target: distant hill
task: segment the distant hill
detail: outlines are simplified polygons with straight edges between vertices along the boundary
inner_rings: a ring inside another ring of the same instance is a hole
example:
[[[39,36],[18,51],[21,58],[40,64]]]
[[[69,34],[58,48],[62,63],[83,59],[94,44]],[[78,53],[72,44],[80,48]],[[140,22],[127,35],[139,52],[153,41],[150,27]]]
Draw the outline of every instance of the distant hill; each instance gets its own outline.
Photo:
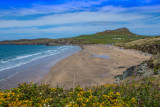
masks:
[[[124,27],[122,28],[121,28],[114,30],[107,30],[103,32],[99,32],[96,34],[104,34],[117,35],[137,35],[131,32],[130,31],[128,28]]]
[[[103,32],[99,32],[95,34],[87,35],[83,35],[75,37],[70,38],[56,39],[46,39],[48,38],[36,39],[31,40],[29,39],[25,39],[9,41],[4,41],[0,42],[0,45],[14,44],[19,45],[71,45],[88,44],[101,44],[116,43],[127,42],[136,40],[140,39],[149,38],[146,36],[137,35],[131,32],[127,28],[123,27],[124,28],[120,28],[115,30],[107,30]]]

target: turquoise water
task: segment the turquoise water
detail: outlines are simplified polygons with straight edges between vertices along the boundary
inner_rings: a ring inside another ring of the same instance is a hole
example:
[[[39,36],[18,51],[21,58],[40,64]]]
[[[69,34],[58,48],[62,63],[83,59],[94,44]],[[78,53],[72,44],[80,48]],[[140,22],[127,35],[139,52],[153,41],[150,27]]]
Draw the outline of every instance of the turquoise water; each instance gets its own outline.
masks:
[[[13,68],[18,67],[31,62],[39,59],[43,59],[43,58],[65,52],[66,50],[74,48],[74,46],[51,46],[35,45],[0,45],[0,71],[7,70]]]

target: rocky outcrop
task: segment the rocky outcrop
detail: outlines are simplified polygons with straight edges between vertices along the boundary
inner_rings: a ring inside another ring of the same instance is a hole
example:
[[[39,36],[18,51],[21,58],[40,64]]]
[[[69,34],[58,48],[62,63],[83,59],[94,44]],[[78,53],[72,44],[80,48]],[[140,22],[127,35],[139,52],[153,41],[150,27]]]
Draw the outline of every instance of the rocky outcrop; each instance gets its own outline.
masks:
[[[154,74],[160,74],[160,54],[156,54],[158,55],[154,55],[148,62],[148,66],[153,69],[154,69]]]
[[[103,32],[99,32],[96,34],[111,34],[116,36],[121,35],[137,35],[135,34],[130,32],[128,28],[124,27],[122,28],[121,28],[114,30],[107,30]]]
[[[154,74],[154,70],[148,67],[148,66],[147,62],[143,62],[142,64],[135,66],[133,66],[129,68],[125,71],[124,71],[122,75],[117,75],[115,78],[118,80],[123,80],[129,77],[145,76],[155,75]]]
[[[128,68],[126,71],[124,71],[122,75],[118,75],[115,77],[117,81],[123,80],[129,77],[139,77],[137,76],[144,77],[154,75],[160,75],[160,54],[158,54],[153,56],[152,56],[149,61],[146,61],[144,62],[139,65]]]

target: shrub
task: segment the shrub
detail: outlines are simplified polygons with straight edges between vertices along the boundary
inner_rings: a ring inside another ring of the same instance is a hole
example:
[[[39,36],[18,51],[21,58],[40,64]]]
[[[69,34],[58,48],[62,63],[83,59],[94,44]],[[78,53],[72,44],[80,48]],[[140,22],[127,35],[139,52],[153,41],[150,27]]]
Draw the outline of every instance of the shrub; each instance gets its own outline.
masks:
[[[24,83],[19,85],[17,88],[14,88],[10,90],[1,91],[0,94],[0,106],[4,106],[8,107],[9,106],[13,107],[20,106],[20,107],[27,106],[33,106],[37,107],[42,106],[46,107],[47,106],[60,107],[64,106],[73,107],[92,107],[113,106],[129,106],[133,107],[138,106],[145,106],[152,107],[150,106],[159,107],[160,105],[160,92],[159,94],[160,87],[160,83],[158,79],[150,78],[145,78],[147,79],[140,80],[135,82],[123,84],[108,84],[99,86],[95,86],[84,89],[79,86],[77,86],[74,90],[70,89],[69,90],[65,90],[62,88],[56,87],[58,88],[50,88],[49,85],[41,85],[39,86],[36,84],[31,83],[29,84]]]

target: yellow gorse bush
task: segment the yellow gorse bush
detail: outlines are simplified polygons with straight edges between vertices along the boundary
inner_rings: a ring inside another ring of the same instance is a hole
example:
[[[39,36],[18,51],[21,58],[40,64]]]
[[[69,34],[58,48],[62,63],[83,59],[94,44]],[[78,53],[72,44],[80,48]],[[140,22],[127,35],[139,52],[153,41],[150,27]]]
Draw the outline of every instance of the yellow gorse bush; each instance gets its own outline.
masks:
[[[150,106],[159,107],[160,105],[159,100],[160,102],[160,82],[158,81],[151,81],[147,79],[145,79],[135,83],[135,82],[128,84],[119,84],[121,85],[115,84],[108,84],[100,86],[95,86],[85,89],[84,89],[79,86],[78,86],[73,90],[71,89],[67,90],[63,90],[63,88],[51,88],[47,85],[42,85],[38,86],[37,84],[31,84],[33,83],[28,84],[24,83],[25,84],[20,84],[19,87],[10,90],[0,91],[0,107],[36,107],[55,107],[59,106],[62,107],[108,107],[124,107],[129,106],[133,107],[138,106]]]

